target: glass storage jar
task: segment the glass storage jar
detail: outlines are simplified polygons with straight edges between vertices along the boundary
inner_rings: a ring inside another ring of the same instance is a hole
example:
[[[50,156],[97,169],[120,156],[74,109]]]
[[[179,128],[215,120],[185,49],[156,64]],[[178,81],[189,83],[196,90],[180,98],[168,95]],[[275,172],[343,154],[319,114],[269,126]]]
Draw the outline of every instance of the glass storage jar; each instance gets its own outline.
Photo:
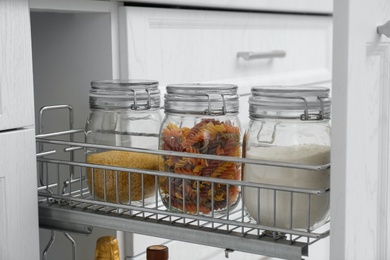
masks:
[[[244,153],[246,158],[309,165],[325,165],[330,163],[330,138],[331,128],[330,123],[331,101],[329,94],[329,88],[312,86],[300,87],[265,86],[265,87],[252,87],[252,95],[249,100],[249,106],[250,122],[244,138],[245,149]],[[298,188],[324,191],[323,194],[315,195],[286,191],[245,187],[243,199],[244,206],[253,220],[266,226],[309,231],[323,224],[329,218],[329,205],[330,199],[329,192],[325,192],[330,186],[330,173],[329,169],[323,171],[249,164],[245,164],[243,176],[244,181]]]
[[[165,115],[160,133],[160,149],[165,150],[210,155],[230,156],[241,157],[241,136],[240,123],[238,117],[239,105],[236,85],[224,84],[177,84],[167,86],[165,97]],[[235,206],[239,199],[240,191],[238,186],[192,180],[185,180],[179,177],[175,178],[159,177],[159,189],[162,201],[169,210],[194,214],[201,214],[205,215],[225,211]],[[241,163],[227,162],[213,159],[197,158],[191,158],[184,156],[163,156],[163,161],[160,165],[161,170],[181,174],[226,179],[241,180]]]
[[[158,88],[158,82],[145,80],[105,80],[91,82],[91,88],[89,94],[90,113],[85,128],[85,134],[86,142],[92,144],[153,149],[157,149],[162,118],[160,110],[160,92]],[[87,181],[90,192],[95,199],[103,200],[116,203],[128,203],[132,201],[148,202],[154,200],[155,190],[155,176],[145,174],[131,173],[124,171],[105,170],[98,168],[87,168]],[[86,159],[88,163],[131,168],[136,168],[152,170],[158,170],[158,156],[146,153],[102,149],[98,148],[87,148],[86,153]]]
[[[94,260],[120,260],[120,255],[119,250],[118,241],[115,237],[111,236],[104,236],[97,239],[96,243],[95,252],[95,256]]]

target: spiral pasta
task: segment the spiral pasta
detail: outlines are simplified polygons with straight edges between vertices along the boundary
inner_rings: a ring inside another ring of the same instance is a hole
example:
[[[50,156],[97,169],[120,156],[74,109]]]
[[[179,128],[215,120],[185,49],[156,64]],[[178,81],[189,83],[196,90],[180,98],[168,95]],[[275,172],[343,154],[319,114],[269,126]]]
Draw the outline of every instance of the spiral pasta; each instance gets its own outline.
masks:
[[[240,130],[238,126],[234,126],[229,120],[221,121],[213,119],[204,119],[191,128],[185,127],[180,128],[174,124],[170,123],[162,130],[161,143],[160,147],[164,150],[177,151],[190,153],[240,157],[241,153]],[[213,210],[217,211],[226,209],[227,205],[232,206],[237,202],[240,190],[237,186],[218,183],[185,180],[179,178],[159,178],[160,193],[164,204],[168,205],[177,210],[197,214],[208,214]],[[201,176],[215,178],[241,180],[241,164],[232,162],[175,156],[163,156],[163,165],[161,170],[181,174]]]

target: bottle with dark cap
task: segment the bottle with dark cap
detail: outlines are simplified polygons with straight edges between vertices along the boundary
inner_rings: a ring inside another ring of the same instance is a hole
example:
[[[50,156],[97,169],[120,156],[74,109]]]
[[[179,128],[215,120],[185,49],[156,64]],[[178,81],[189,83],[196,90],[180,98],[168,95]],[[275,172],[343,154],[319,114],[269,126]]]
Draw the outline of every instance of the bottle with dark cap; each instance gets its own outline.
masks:
[[[149,246],[146,251],[146,259],[149,260],[168,260],[169,257],[168,252],[168,247],[167,247],[163,245],[151,245],[153,246]]]

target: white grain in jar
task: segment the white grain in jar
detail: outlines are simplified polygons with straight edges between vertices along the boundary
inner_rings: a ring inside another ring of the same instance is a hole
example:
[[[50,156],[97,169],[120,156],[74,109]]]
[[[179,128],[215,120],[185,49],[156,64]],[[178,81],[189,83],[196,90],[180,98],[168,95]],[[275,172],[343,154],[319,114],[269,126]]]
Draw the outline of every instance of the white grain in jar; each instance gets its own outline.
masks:
[[[328,218],[329,212],[329,196],[311,196],[310,201],[310,224],[308,215],[309,205],[309,196],[306,194],[292,194],[288,192],[270,190],[262,189],[258,195],[257,191],[247,188],[244,195],[246,209],[251,216],[263,225],[297,229],[317,226],[317,223],[321,223]],[[245,166],[246,174],[244,177],[245,181],[299,188],[324,190],[328,188],[330,184],[330,170],[320,171],[247,164]],[[270,161],[274,161],[314,165],[322,165],[330,162],[330,151],[328,146],[314,145],[300,145],[302,146],[278,147],[258,147],[249,149],[246,154],[246,158],[256,159]],[[260,212],[257,211],[260,204]],[[291,195],[293,198],[291,202]]]
[[[305,165],[325,165],[330,163],[330,101],[328,88],[311,86],[302,87],[266,86],[252,88],[252,95],[249,100],[250,108],[250,123],[245,135],[245,158]],[[244,193],[244,206],[253,220],[272,229],[272,227],[300,230],[312,230],[324,224],[329,217],[330,196],[327,191],[330,186],[330,170],[311,170],[289,167],[282,167],[246,164],[244,170],[244,181],[287,187],[287,189],[274,189],[246,187]],[[295,188],[321,192],[319,195],[293,191]]]

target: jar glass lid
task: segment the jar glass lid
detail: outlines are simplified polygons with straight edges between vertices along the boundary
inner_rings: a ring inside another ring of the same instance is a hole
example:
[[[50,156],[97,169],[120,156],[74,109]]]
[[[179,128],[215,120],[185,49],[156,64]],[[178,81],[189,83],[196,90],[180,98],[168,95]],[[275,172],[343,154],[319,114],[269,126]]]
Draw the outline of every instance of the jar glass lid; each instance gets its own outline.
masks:
[[[331,98],[329,97],[330,89],[326,87],[314,86],[302,86],[298,87],[282,86],[260,86],[252,88],[252,95],[249,99],[249,112],[251,118],[281,118],[290,119],[313,120],[320,120],[330,118],[331,108]]]
[[[209,115],[217,115],[234,114],[238,113],[239,105],[237,90],[237,86],[230,84],[218,84],[196,83],[191,83],[189,84],[177,84],[167,85],[166,90],[164,107],[166,113],[194,114]]]
[[[112,80],[107,80],[91,81],[91,88],[89,92],[90,102],[90,108],[107,108],[111,107],[118,108],[123,108],[135,110],[145,110],[153,108],[160,108],[160,91],[158,88],[158,82],[151,80],[139,80],[131,79],[127,80],[117,79]]]

